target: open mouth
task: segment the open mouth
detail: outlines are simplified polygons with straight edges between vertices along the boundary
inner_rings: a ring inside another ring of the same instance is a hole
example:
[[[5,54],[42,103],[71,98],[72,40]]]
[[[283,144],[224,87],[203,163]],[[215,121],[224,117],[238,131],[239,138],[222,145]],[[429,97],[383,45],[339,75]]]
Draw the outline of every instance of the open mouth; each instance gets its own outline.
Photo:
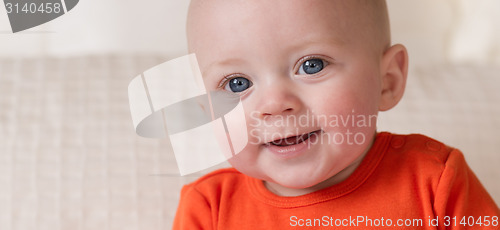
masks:
[[[312,132],[300,135],[288,137],[287,138],[279,139],[266,143],[266,145],[270,145],[279,146],[281,147],[294,145],[299,144],[307,140],[313,135],[319,135],[319,132],[321,132],[321,130],[317,130]]]

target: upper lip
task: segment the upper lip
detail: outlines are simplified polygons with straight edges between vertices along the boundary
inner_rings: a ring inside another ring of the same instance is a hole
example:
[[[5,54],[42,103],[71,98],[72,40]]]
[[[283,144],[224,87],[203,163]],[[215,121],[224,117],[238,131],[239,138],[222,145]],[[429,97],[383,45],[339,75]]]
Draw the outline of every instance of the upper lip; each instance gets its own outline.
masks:
[[[286,136],[284,135],[279,135],[279,137],[270,141],[265,142],[265,145],[269,145],[273,142],[275,142],[286,139],[292,137],[298,137],[312,133],[317,131],[321,131],[321,129],[317,129],[317,130],[308,131],[304,132],[302,132],[299,134],[291,134]],[[282,136],[284,137],[281,137]]]

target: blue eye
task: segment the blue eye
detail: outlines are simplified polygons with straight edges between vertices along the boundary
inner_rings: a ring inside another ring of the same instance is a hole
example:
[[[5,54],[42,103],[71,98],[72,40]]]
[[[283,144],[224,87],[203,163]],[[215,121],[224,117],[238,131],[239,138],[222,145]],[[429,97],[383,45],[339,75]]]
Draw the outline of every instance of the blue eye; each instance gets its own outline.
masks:
[[[226,84],[225,89],[226,90],[237,93],[240,92],[244,91],[249,88],[252,84],[251,81],[246,78],[242,77],[231,78]]]
[[[325,64],[323,60],[319,59],[315,58],[317,59],[310,59],[304,62],[303,62],[298,71],[298,74],[315,74],[323,70]]]

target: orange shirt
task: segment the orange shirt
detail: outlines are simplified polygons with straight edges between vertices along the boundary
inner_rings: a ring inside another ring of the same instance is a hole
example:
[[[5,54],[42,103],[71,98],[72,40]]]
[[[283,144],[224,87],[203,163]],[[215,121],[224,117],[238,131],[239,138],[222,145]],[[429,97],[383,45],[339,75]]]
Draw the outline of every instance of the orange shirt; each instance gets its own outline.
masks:
[[[224,169],[213,172],[184,187],[174,223],[174,229],[230,229],[234,230],[257,229],[434,229],[500,229],[500,210],[467,165],[461,152],[422,135],[395,135],[388,133],[379,133],[372,147],[354,173],[344,181],[328,188],[297,197],[280,197],[267,190],[262,181],[246,176],[233,169]]]

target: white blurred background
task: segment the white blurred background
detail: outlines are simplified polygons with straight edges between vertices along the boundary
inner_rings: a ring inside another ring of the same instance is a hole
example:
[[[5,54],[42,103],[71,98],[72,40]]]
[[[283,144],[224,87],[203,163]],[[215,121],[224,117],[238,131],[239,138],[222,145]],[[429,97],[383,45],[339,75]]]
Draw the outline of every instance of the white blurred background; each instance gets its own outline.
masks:
[[[203,173],[180,178],[167,140],[154,140],[137,137],[134,132],[128,109],[127,90],[128,82],[143,71],[167,60],[187,54],[184,29],[188,1],[158,0],[133,1],[129,0],[85,0],[65,15],[41,26],[12,35],[5,8],[0,7],[0,229],[169,229],[174,215],[181,186]],[[498,204],[500,203],[500,134],[500,13],[500,1],[494,0],[388,0],[394,43],[404,43],[409,50],[411,63],[407,92],[401,103],[393,110],[381,115],[379,129],[402,133],[423,133],[462,150],[471,166]]]
[[[3,35],[0,39],[0,57],[19,57],[52,56],[60,57],[116,53],[150,53],[172,56],[179,56],[187,53],[184,30],[186,9],[190,1],[171,1],[145,0],[140,2],[128,0],[121,1],[115,0],[98,1],[94,0],[79,1],[78,7],[59,19],[15,35],[9,34],[10,28],[5,9],[0,7],[0,31]],[[423,0],[419,1],[403,0],[389,0],[393,38],[394,42],[402,42],[409,48],[412,59],[412,67],[454,62],[481,64],[500,64],[500,17],[497,13],[500,9],[500,2],[495,0],[481,0],[477,1],[461,0],[443,0],[439,1]]]

